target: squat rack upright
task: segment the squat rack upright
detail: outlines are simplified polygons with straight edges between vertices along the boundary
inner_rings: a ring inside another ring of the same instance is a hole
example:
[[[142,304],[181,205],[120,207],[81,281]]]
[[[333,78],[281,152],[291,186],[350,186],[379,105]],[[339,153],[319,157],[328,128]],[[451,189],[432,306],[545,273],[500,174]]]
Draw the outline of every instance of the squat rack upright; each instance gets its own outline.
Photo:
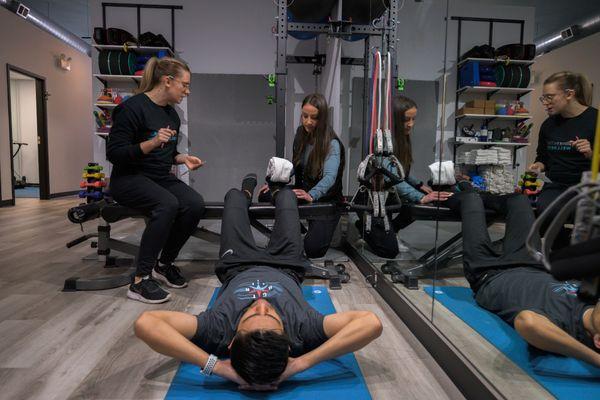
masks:
[[[367,35],[365,41],[363,58],[342,58],[341,64],[363,65],[364,84],[363,89],[364,97],[362,113],[363,117],[362,136],[362,157],[367,156],[369,144],[365,145],[365,140],[368,136],[367,128],[368,120],[369,67],[370,63],[371,36],[381,36],[381,50],[382,54],[389,52],[392,58],[392,80],[397,80],[396,26],[398,19],[398,0],[389,0],[390,6],[383,14],[381,19],[384,23],[380,26],[355,24],[348,20],[331,20],[327,23],[308,23],[288,22],[287,7],[287,0],[277,0],[276,63],[276,157],[285,157],[285,123],[286,109],[287,71],[288,63],[314,63],[308,58],[288,57],[287,51],[288,31],[317,33],[333,37],[345,37],[355,34]],[[341,9],[343,0],[339,0],[338,5]]]

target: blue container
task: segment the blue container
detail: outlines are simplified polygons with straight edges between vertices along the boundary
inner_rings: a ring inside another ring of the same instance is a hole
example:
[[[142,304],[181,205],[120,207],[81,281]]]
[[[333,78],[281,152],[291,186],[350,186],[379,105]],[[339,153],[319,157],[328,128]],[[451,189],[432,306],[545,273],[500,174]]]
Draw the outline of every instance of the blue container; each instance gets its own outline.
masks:
[[[460,72],[459,83],[460,81],[460,87],[471,86],[478,86],[480,82],[479,69],[479,61],[471,61],[466,63],[461,67]]]

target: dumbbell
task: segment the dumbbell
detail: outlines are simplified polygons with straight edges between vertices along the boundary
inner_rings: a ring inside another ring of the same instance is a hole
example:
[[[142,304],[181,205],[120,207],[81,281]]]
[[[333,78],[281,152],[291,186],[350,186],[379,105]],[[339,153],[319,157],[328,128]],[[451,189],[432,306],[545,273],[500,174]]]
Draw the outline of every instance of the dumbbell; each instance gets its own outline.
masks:
[[[387,262],[386,263],[382,265],[381,270],[382,273],[387,274],[392,274],[400,272],[394,262]]]
[[[103,173],[88,173],[84,172],[82,176],[84,179],[91,178],[97,179],[101,179],[105,177],[105,174]]]
[[[89,163],[86,167],[82,168],[84,169],[84,171],[89,173],[90,171],[99,172],[103,170],[103,166],[97,164],[91,163]]]
[[[80,182],[80,188],[87,188],[85,187],[92,188],[99,188],[104,187],[107,185],[105,181],[101,181],[89,182],[84,181]]]

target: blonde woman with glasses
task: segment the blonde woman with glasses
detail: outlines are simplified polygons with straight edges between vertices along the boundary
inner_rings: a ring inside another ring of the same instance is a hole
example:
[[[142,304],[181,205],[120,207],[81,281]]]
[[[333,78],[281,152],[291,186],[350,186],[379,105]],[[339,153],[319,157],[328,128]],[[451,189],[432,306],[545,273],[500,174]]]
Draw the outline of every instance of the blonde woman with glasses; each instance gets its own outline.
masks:
[[[146,227],[142,235],[135,273],[127,294],[129,298],[148,303],[161,303],[170,300],[170,293],[161,287],[158,281],[171,288],[182,288],[187,286],[187,282],[173,262],[204,214],[205,207],[202,196],[171,173],[173,164],[185,164],[189,170],[199,169],[204,163],[196,156],[177,153],[180,119],[174,107],[190,94],[190,69],[185,63],[173,58],[153,58],[147,62],[137,94],[119,105],[113,112],[113,124],[107,141],[107,158],[113,165],[110,183],[110,189],[114,199],[122,205],[141,211],[148,217]]]
[[[582,172],[590,170],[591,166],[592,148],[591,144],[594,140],[595,129],[598,110],[590,106],[591,102],[591,86],[585,76],[581,74],[566,71],[553,74],[544,81],[543,94],[539,99],[549,115],[540,128],[536,159],[534,163],[529,166],[530,170],[539,173],[544,172],[551,182],[546,182],[538,199],[537,209],[538,215],[542,212],[562,193],[568,188],[580,182]],[[563,230],[555,242],[555,247],[561,247],[569,244],[569,234]]]

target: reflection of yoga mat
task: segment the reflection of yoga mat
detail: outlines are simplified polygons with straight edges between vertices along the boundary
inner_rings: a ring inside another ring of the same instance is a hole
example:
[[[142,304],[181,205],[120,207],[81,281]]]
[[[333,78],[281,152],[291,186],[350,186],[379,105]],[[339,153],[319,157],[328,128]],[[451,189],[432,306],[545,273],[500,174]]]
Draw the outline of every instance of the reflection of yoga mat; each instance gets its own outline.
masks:
[[[578,360],[545,353],[541,355],[536,351],[531,355],[527,344],[514,329],[494,314],[487,311],[476,304],[471,289],[464,287],[444,287],[436,287],[436,299],[492,344],[506,356],[547,390],[559,399],[600,399],[600,369]],[[427,285],[424,289],[427,294],[432,295],[432,287]]]
[[[230,399],[289,399],[312,398],[356,400],[371,398],[357,362],[353,354],[347,354],[341,357],[321,363],[308,370],[294,376],[280,385],[278,390],[274,392],[262,392],[240,391],[235,384],[215,376],[205,377],[199,373],[199,367],[185,363],[181,363],[164,400],[189,399],[217,399],[221,400]],[[336,312],[325,286],[303,286],[303,293],[309,304],[323,314],[331,314]],[[215,300],[218,290],[216,290],[208,306],[210,307]]]

